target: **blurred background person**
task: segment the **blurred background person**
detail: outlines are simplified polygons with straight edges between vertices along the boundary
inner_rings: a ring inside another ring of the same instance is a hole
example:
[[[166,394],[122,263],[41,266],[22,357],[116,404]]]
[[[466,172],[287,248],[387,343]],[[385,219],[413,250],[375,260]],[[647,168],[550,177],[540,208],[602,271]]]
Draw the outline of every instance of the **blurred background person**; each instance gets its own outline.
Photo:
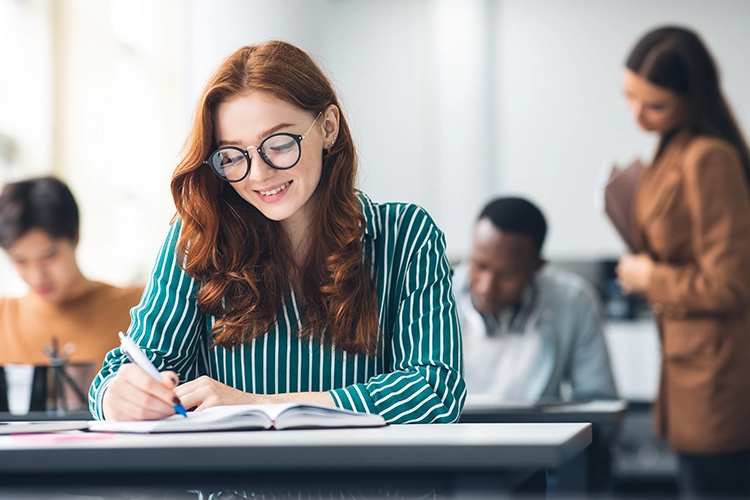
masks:
[[[706,47],[693,31],[676,27],[661,27],[646,34],[632,49],[625,65],[624,86],[628,102],[638,126],[660,137],[653,161],[642,178],[633,208],[634,236],[643,253],[622,257],[616,272],[625,292],[646,296],[657,318],[662,344],[662,365],[660,393],[655,404],[655,430],[666,437],[671,448],[679,454],[679,485],[685,495],[710,498],[725,495],[747,498],[750,493],[750,334],[750,155],[745,141],[721,91],[716,67]]]
[[[118,331],[125,331],[130,323],[129,309],[138,303],[142,292],[142,287],[120,288],[86,278],[79,268],[75,253],[79,238],[79,210],[73,195],[67,185],[54,177],[39,177],[5,185],[0,194],[0,245],[6,252],[11,262],[29,288],[28,294],[19,298],[0,298],[0,365],[8,363],[46,365],[50,361],[44,347],[53,347],[53,336],[59,345],[60,353],[67,352],[69,362],[90,362],[100,367],[107,352],[119,344]]]
[[[495,199],[483,209],[475,228],[468,261],[457,267],[455,273],[455,292],[464,339],[465,377],[469,394],[490,394],[509,401],[561,400],[563,383],[570,385],[572,399],[613,399],[617,396],[604,337],[597,291],[581,277],[547,264],[540,254],[548,227],[540,209],[525,199],[508,197]]]

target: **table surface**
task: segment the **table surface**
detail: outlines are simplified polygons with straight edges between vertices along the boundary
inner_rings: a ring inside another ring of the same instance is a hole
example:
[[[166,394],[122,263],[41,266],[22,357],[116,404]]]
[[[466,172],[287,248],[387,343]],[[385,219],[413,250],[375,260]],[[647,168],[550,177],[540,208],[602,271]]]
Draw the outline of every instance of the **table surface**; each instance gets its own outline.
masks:
[[[0,422],[27,421],[56,421],[63,420],[67,421],[76,420],[90,420],[94,418],[88,410],[78,410],[74,411],[29,412],[24,414],[15,414],[8,412],[0,412]]]
[[[557,424],[469,424],[393,425],[382,428],[212,432],[163,434],[114,434],[73,431],[69,433],[0,436],[0,474],[116,471],[121,472],[142,470],[170,472],[246,470],[281,471],[295,469],[424,469],[481,470],[539,467],[556,468],[584,450],[591,442],[591,425],[583,423]]]
[[[582,403],[537,403],[525,404],[505,402],[493,396],[477,395],[470,395],[465,404],[461,418],[461,422],[473,422],[518,423],[541,422],[551,423],[558,422],[589,422],[596,424],[618,423],[623,418],[627,410],[628,405],[626,401],[619,400],[605,401],[594,401]]]

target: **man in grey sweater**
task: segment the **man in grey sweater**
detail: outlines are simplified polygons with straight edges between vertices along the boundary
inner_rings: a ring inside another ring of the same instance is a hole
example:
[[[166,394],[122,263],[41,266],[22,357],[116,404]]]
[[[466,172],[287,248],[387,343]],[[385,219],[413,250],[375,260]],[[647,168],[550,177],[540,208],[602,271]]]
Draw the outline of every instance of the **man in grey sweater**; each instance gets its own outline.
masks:
[[[539,209],[527,200],[519,198],[499,198],[488,204],[482,211],[476,226],[468,261],[457,267],[454,276],[454,288],[464,340],[465,378],[469,394],[491,394],[507,401],[526,402],[564,399],[563,387],[570,387],[569,398],[575,400],[598,399],[615,399],[617,395],[604,337],[598,298],[593,286],[578,276],[550,265],[542,258],[541,252],[547,228],[545,218]]]

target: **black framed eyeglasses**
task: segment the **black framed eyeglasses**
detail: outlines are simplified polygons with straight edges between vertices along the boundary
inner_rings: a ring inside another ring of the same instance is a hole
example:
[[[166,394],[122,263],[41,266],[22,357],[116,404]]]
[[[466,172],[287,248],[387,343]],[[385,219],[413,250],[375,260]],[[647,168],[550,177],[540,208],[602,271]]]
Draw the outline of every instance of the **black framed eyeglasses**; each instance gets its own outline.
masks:
[[[299,162],[301,155],[301,141],[306,138],[312,128],[322,113],[321,110],[304,135],[285,133],[276,133],[267,137],[257,146],[252,145],[245,148],[234,146],[227,146],[219,148],[212,152],[204,162],[210,166],[217,176],[228,182],[239,182],[246,178],[250,170],[251,162],[250,149],[255,148],[261,158],[269,167],[279,170],[286,170],[292,168]]]

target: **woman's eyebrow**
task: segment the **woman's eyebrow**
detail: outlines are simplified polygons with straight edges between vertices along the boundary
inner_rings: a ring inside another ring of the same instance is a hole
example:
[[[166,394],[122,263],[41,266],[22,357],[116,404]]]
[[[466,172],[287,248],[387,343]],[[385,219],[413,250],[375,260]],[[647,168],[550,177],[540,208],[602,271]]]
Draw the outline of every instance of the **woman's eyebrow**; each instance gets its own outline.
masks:
[[[270,135],[284,128],[292,127],[295,124],[287,123],[282,123],[266,130],[260,133],[257,138],[258,142],[263,140]]]
[[[284,128],[290,127],[294,125],[290,123],[281,123],[266,130],[257,135],[257,141],[258,143],[270,135]],[[242,142],[238,141],[230,140],[222,140],[216,145],[220,147],[227,145],[238,146],[242,146]]]

